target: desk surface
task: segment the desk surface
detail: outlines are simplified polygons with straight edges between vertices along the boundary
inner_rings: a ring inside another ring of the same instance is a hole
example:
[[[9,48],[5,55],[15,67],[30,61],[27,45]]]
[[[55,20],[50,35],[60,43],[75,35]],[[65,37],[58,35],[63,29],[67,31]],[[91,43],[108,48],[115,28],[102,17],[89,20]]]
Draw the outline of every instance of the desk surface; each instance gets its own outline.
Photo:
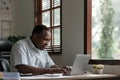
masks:
[[[104,80],[110,80],[110,79],[110,78],[113,78],[111,80],[117,80],[115,79],[114,79],[114,78],[119,78],[117,77],[119,77],[120,80],[120,77],[117,75],[111,74],[83,74],[83,75],[69,76],[58,76],[60,77],[56,76],[57,77],[53,76],[54,77],[50,76],[52,77],[48,76],[39,75],[33,76],[25,76],[21,77],[21,79],[19,80],[96,80],[94,79],[101,80],[99,79]]]

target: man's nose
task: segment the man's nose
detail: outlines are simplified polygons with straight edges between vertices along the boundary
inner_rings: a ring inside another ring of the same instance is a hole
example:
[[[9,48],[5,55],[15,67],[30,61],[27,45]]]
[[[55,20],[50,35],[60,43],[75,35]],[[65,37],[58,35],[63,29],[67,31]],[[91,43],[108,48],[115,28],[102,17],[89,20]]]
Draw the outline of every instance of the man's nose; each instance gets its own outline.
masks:
[[[50,43],[48,41],[44,44],[48,45]]]

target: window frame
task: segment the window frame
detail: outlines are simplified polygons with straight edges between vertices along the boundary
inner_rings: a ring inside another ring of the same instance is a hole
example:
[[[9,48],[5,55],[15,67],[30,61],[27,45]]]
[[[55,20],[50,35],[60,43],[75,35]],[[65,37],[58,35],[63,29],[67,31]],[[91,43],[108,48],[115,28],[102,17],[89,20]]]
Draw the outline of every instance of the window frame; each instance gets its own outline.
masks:
[[[92,46],[91,41],[91,36],[92,38],[91,34],[92,26],[91,28],[92,20],[91,22],[92,12],[92,7],[91,9],[92,4],[92,0],[84,0],[84,54],[90,54],[91,56],[92,52],[91,47]],[[120,60],[101,60],[91,59],[89,63],[92,64],[101,64],[114,65],[120,65]]]
[[[54,9],[57,9],[58,7],[53,8],[53,9],[51,9],[47,10],[49,9],[45,10],[42,11],[42,6],[41,8],[42,4],[42,0],[34,0],[34,21],[35,25],[38,25],[42,24],[42,17],[41,19],[42,15],[41,12],[52,11]],[[60,0],[60,7],[59,5],[60,9],[60,25],[58,26],[54,26],[54,29],[53,26],[51,24],[49,25],[52,26],[51,28],[50,26],[50,29],[52,34],[52,30],[57,28],[58,27],[60,27],[60,48],[59,46],[60,50],[59,52],[56,52],[56,50],[52,49],[54,45],[50,45],[50,50],[51,48],[50,52],[47,53],[52,54],[61,54],[62,52],[62,0]],[[52,20],[52,18],[49,19]],[[50,17],[52,16],[51,14]],[[51,1],[53,0],[49,0]],[[49,22],[51,23],[53,22]],[[51,42],[53,42],[52,40]],[[57,48],[57,47],[56,46],[56,48]],[[52,29],[52,28],[53,28],[53,29]]]

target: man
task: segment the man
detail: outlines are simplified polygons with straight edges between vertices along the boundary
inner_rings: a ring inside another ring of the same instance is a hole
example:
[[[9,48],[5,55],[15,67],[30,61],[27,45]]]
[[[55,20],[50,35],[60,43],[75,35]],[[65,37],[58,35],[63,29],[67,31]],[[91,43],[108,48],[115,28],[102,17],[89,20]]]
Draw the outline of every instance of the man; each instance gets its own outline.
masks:
[[[69,74],[70,70],[70,68],[66,67],[67,66],[61,68],[57,67],[53,61],[50,57],[45,49],[45,48],[49,43],[51,39],[51,34],[49,30],[49,28],[48,28],[44,25],[38,25],[34,27],[32,34],[32,36],[25,38],[27,39],[20,40],[14,44],[12,48],[10,62],[11,60],[11,71],[15,71],[15,67],[20,73],[32,73],[34,75],[49,73],[62,73],[66,75],[67,74]]]

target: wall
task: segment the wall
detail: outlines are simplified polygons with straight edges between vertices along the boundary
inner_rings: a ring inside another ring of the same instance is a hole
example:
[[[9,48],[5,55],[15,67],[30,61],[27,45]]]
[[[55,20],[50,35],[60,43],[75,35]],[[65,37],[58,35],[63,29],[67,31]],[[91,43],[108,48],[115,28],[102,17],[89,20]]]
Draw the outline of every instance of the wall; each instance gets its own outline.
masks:
[[[34,25],[34,7],[33,0],[12,0],[13,2],[12,11],[13,15],[12,13],[13,20],[12,29],[12,35],[25,35],[26,36],[31,34],[31,31]]]
[[[84,45],[84,41],[83,39],[84,37],[83,38],[84,33],[83,35],[84,31],[84,23],[83,25],[84,21],[84,0],[74,0],[74,3],[73,0],[62,0],[62,54],[63,55],[53,56],[53,58],[58,65],[72,65],[74,57],[75,57],[75,54],[82,53],[83,53],[84,47],[83,49]]]

